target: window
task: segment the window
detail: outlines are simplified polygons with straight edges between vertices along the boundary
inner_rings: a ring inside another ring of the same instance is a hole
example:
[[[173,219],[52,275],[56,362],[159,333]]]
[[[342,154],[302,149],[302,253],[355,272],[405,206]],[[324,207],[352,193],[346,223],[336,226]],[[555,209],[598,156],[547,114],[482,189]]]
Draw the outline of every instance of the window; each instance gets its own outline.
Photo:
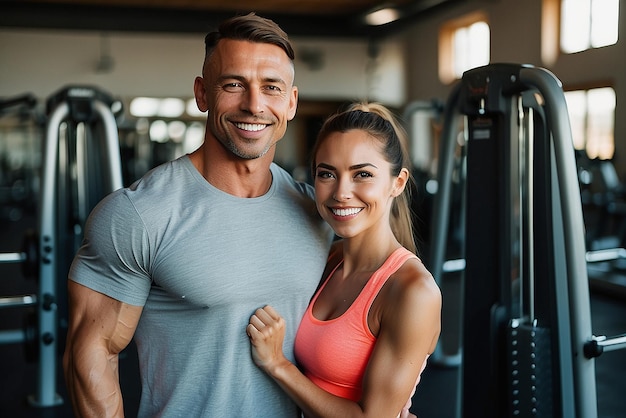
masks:
[[[481,13],[475,13],[449,22],[442,27],[440,34],[440,52],[439,73],[441,81],[447,84],[461,78],[463,73],[470,69],[488,64],[490,59],[490,30],[485,16]]]
[[[588,49],[601,47],[615,44],[618,39],[619,0],[561,0],[561,29],[560,38],[561,50],[565,53],[575,53]]]
[[[614,140],[614,126],[616,98],[614,89],[610,87],[604,87],[586,90],[566,91],[565,96],[568,107],[574,145],[576,149],[585,150],[589,158],[608,159],[612,159],[615,147]]]

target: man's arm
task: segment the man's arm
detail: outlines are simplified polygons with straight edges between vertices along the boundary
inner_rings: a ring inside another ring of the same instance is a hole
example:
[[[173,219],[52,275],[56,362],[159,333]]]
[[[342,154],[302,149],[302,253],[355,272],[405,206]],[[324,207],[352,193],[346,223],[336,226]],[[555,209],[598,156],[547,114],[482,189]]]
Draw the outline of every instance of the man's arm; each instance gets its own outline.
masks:
[[[133,337],[142,311],[142,307],[125,304],[70,280],[68,284],[69,308],[69,325],[67,342],[63,360],[66,383],[75,413],[81,417],[124,417],[122,396],[119,383],[118,362],[118,354],[126,347]]]

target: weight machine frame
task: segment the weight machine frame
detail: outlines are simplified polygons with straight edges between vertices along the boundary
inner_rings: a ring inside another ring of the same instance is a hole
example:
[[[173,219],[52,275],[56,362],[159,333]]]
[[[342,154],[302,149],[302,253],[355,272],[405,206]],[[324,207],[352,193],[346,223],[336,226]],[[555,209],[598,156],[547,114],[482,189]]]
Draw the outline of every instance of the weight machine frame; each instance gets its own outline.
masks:
[[[582,209],[567,108],[560,81],[549,71],[527,65],[507,64],[492,64],[468,71],[454,88],[445,107],[443,132],[438,173],[438,188],[433,211],[431,271],[438,282],[442,279],[446,247],[447,225],[450,211],[451,177],[456,140],[455,119],[462,114],[467,118],[466,224],[461,367],[458,415],[489,417],[517,416],[522,411],[531,411],[534,416],[596,418],[597,410],[594,361],[583,352],[594,338],[592,334]],[[537,348],[547,345],[547,350],[530,352],[529,371],[518,375],[517,342],[519,320],[527,322],[529,335],[535,338],[540,334],[545,336]],[[544,366],[541,383],[536,381],[540,373],[535,368],[538,362]],[[520,386],[526,391],[527,399],[518,399]],[[520,296],[520,305],[512,295],[516,290]],[[527,395],[538,387],[548,389]],[[534,279],[534,286],[527,283],[529,278]],[[519,382],[522,375],[529,381]]]
[[[51,96],[46,102],[48,115],[43,153],[38,223],[39,236],[37,246],[39,250],[2,255],[1,262],[38,263],[39,286],[37,295],[2,298],[2,307],[37,306],[37,321],[34,344],[38,359],[36,392],[28,398],[30,405],[37,407],[52,407],[64,402],[57,392],[57,363],[60,356],[58,340],[62,337],[60,320],[68,321],[58,316],[66,316],[66,287],[67,269],[82,235],[82,228],[91,209],[106,194],[122,187],[121,162],[117,127],[112,108],[115,102],[105,93],[91,86],[66,86]],[[1,343],[28,343],[29,337],[27,330],[10,330],[3,333]],[[104,165],[94,164],[94,159],[104,159]],[[74,239],[67,240],[68,230]],[[95,183],[97,191],[90,190]]]

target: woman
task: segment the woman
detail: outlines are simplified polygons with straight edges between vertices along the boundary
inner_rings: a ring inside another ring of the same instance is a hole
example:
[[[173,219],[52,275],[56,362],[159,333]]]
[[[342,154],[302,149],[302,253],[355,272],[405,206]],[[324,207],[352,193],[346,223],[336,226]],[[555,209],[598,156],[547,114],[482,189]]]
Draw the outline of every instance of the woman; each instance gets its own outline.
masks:
[[[410,178],[409,163],[404,133],[389,111],[380,104],[354,104],[347,109],[329,118],[322,127],[313,151],[312,169],[315,180],[317,210],[340,238],[331,251],[325,275],[302,320],[296,336],[295,355],[301,370],[286,359],[282,352],[284,321],[272,307],[267,306],[254,312],[247,327],[255,363],[278,383],[300,407],[306,417],[395,417],[408,413],[406,402],[411,396],[429,355],[434,349],[440,333],[441,293],[435,281],[416,255],[411,224],[407,184]]]

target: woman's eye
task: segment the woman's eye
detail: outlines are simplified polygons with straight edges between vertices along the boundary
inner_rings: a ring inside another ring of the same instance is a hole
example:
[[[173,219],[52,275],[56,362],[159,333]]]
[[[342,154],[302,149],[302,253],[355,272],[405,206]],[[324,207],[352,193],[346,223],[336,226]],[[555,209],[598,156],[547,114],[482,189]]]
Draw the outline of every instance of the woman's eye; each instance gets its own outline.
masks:
[[[356,174],[355,177],[360,178],[369,178],[374,176],[370,173],[365,171],[361,171]]]
[[[326,171],[318,171],[317,176],[318,178],[325,179],[332,178],[333,176],[334,175],[330,172]]]

